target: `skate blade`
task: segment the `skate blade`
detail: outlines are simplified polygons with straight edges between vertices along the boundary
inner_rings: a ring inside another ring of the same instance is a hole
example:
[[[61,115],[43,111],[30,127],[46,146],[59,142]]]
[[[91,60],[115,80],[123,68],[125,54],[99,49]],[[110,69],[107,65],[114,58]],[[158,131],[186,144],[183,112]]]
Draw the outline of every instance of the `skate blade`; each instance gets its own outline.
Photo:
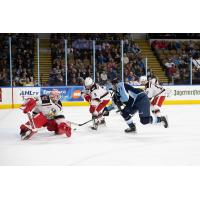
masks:
[[[125,132],[125,134],[132,135],[136,135],[137,133],[137,131],[133,131],[135,132]]]
[[[89,127],[93,130],[97,130],[99,128],[95,127]]]
[[[134,131],[127,132],[125,131],[124,130],[125,134],[133,134],[133,135],[137,134],[137,129]]]

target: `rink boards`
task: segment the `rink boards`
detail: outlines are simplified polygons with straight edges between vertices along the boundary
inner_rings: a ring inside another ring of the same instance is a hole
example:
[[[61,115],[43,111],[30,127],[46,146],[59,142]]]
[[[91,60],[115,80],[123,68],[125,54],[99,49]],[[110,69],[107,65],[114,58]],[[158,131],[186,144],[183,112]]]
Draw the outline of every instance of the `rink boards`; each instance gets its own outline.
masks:
[[[63,106],[87,106],[88,104],[81,96],[81,91],[83,90],[83,86],[71,86],[67,87],[11,87],[1,87],[0,90],[0,109],[7,108],[17,108],[23,103],[25,99],[32,97],[36,97],[41,95],[43,94],[47,94],[53,89],[58,89],[61,93],[61,100],[63,104]],[[196,104],[200,104],[200,85],[190,86],[182,85],[180,86],[164,86],[166,90],[166,99],[164,103],[166,105],[171,105]]]

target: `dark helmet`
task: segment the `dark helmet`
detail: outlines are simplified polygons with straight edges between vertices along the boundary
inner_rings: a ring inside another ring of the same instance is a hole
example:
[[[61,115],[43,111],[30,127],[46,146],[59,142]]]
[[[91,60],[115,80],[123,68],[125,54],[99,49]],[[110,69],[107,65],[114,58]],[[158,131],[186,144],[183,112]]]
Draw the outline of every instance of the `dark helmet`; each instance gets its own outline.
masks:
[[[119,79],[117,77],[112,80],[111,81],[112,85],[117,85],[115,84],[119,83]]]

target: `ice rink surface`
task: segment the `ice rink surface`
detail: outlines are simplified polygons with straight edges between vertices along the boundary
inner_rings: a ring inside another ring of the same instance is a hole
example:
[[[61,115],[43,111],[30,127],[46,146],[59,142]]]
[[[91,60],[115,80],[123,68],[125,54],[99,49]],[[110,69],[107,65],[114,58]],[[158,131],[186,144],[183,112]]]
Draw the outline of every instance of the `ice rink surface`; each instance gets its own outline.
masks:
[[[128,127],[120,115],[112,111],[109,117],[106,118],[107,125],[99,127],[97,131],[90,130],[90,124],[80,127],[72,126],[78,129],[73,132],[71,139],[64,136],[56,136],[52,133],[43,130],[39,133],[33,136],[31,140],[21,141],[19,134],[19,130],[20,124],[24,123],[27,119],[26,115],[22,114],[22,110],[16,109],[0,110],[0,165],[67,165],[71,166],[78,165],[131,165],[178,166],[200,165],[200,120],[199,116],[200,110],[200,105],[174,105],[172,106],[163,106],[163,113],[168,115],[170,128],[166,129],[158,125],[141,125],[137,113],[133,118],[137,125],[137,135],[125,134],[124,129]],[[65,107],[64,112],[68,120],[80,123],[87,121],[91,117],[88,111],[88,107]]]

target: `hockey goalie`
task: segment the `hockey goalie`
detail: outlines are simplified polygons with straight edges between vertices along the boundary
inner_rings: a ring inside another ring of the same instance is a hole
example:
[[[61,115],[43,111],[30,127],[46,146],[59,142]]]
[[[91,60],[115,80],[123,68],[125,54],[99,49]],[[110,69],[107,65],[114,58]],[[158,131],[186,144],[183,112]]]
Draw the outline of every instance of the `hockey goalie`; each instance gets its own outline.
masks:
[[[37,133],[39,128],[45,127],[49,131],[53,131],[57,135],[65,134],[68,137],[72,136],[71,135],[71,127],[70,123],[66,121],[65,117],[63,114],[62,104],[60,100],[61,96],[60,92],[55,89],[51,91],[49,95],[43,95],[38,98],[39,99],[34,98],[30,98],[19,108],[22,109],[24,114],[27,114],[29,121],[24,124],[23,123],[20,127],[20,133],[22,140],[26,140],[31,138],[33,134]]]

